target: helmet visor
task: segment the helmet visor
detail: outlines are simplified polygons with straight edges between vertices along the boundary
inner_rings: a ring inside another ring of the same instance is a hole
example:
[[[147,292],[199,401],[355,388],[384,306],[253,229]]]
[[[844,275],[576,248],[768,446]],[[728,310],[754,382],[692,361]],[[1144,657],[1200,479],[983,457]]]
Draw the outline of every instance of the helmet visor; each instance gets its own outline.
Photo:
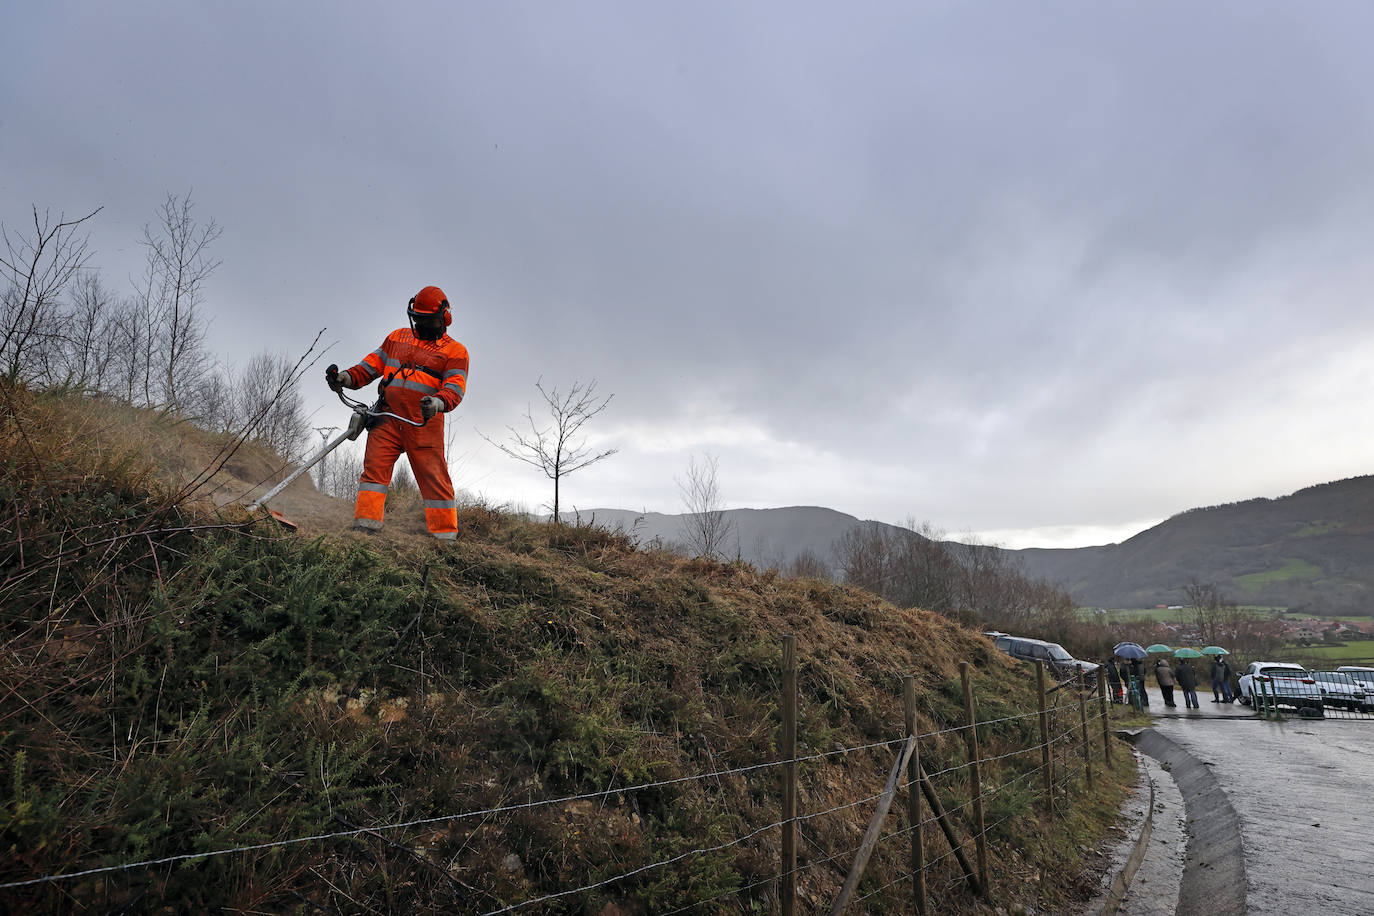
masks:
[[[442,336],[445,327],[442,314],[412,313],[411,322],[412,329],[416,336],[423,340],[435,340]]]

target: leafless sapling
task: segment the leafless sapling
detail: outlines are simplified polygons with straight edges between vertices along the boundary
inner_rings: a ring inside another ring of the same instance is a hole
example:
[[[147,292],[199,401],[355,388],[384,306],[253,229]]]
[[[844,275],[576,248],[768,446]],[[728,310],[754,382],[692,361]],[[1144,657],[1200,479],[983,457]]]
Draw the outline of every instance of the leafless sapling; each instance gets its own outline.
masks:
[[[565,395],[556,387],[545,389],[540,378],[535,384],[549,412],[551,422],[543,427],[534,419],[532,406],[527,406],[526,417],[529,427],[528,433],[509,426],[510,437],[508,442],[498,442],[479,432],[482,437],[508,456],[537,468],[553,483],[552,522],[560,522],[560,485],[564,477],[618,453],[618,447],[593,452],[579,436],[583,426],[607,407],[614,394],[599,399],[595,393],[596,379],[588,383],[574,382]]]
[[[676,481],[687,511],[682,522],[684,539],[689,549],[697,555],[718,560],[734,526],[723,506],[718,483],[718,457],[707,453],[699,464],[694,456],[689,456],[686,478]]]

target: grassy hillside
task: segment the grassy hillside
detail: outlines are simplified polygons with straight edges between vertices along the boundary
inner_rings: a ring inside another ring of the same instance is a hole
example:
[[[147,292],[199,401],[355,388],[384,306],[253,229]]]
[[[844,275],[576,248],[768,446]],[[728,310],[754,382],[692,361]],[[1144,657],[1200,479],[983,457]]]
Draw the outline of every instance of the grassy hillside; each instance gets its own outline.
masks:
[[[528,912],[629,913],[774,911],[778,859],[776,746],[781,638],[797,633],[800,680],[802,811],[839,810],[803,824],[801,889],[809,910],[834,897],[859,839],[893,757],[887,742],[903,734],[899,676],[915,674],[922,731],[942,731],[962,715],[957,662],[973,663],[986,756],[992,830],[994,898],[1057,910],[1084,892],[1084,855],[1110,822],[1124,775],[1105,780],[1052,824],[1032,804],[1038,754],[1005,755],[1036,740],[1030,679],[982,638],[923,610],[901,610],[856,590],[642,551],[603,529],[536,526],[476,506],[462,510],[456,546],[402,533],[368,538],[331,529],[289,533],[186,491],[187,476],[220,481],[250,454],[167,418],[66,397],[5,389],[0,437],[0,639],[1,884],[193,853],[209,855],[0,890],[0,910],[24,911],[483,912],[611,879],[607,884],[528,908]],[[861,890],[871,911],[898,910],[905,893],[905,840],[880,843]],[[947,855],[937,868],[943,912],[975,909]],[[922,742],[928,771],[959,765],[965,751],[954,732]],[[942,783],[951,810],[967,808],[967,780]],[[941,852],[938,830],[926,828],[933,857]],[[759,771],[698,777],[755,765]]]

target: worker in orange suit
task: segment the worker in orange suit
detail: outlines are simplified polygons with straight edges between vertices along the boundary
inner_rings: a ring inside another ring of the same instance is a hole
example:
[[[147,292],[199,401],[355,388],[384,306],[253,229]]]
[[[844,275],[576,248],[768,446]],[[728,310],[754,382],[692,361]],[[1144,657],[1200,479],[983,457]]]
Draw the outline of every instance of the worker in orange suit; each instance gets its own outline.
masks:
[[[446,462],[443,414],[456,408],[465,395],[469,363],[468,349],[446,333],[452,321],[450,303],[440,287],[426,286],[411,299],[407,311],[411,326],[391,332],[378,348],[353,367],[340,371],[335,364],[326,369],[326,381],[333,390],[360,388],[379,378],[386,411],[425,424],[419,428],[390,418],[369,430],[355,508],[355,528],[373,532],[382,528],[387,490],[396,460],[405,452],[422,497],[428,530],[438,539],[456,540],[457,520],[455,493]]]

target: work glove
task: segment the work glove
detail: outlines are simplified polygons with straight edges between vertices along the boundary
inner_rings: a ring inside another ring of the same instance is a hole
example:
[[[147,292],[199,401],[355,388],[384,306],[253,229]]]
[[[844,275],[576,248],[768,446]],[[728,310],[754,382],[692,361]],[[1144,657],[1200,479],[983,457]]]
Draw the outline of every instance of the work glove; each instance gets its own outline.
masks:
[[[426,421],[442,410],[442,401],[436,397],[431,396],[427,396],[421,399],[420,405],[422,416]]]
[[[340,373],[337,364],[330,364],[325,371],[326,382],[332,391],[339,392],[345,387],[351,388],[352,384],[347,384],[351,377],[346,373]]]

